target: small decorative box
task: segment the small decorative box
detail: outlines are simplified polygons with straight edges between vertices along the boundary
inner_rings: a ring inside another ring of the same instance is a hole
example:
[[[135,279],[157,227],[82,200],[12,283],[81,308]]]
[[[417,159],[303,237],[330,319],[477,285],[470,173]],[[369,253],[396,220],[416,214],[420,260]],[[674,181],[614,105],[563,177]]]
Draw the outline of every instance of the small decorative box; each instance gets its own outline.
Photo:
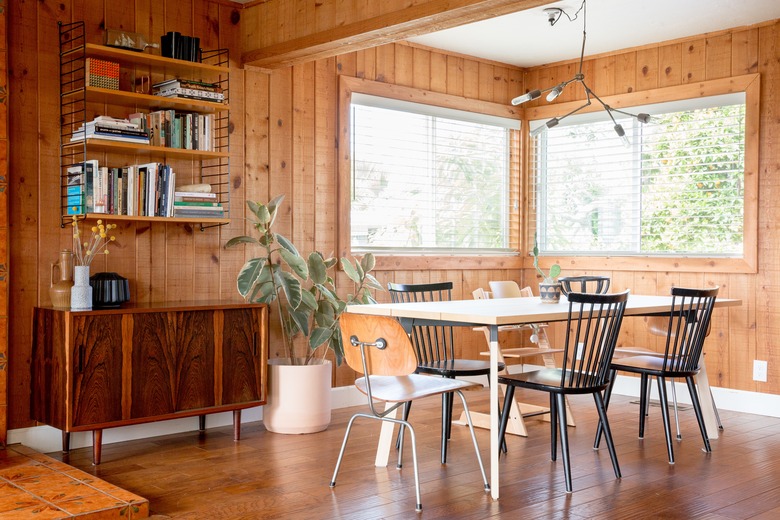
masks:
[[[120,67],[119,63],[109,61],[95,58],[86,58],[86,67],[85,74],[86,86],[98,87],[108,89],[119,90],[119,75]]]

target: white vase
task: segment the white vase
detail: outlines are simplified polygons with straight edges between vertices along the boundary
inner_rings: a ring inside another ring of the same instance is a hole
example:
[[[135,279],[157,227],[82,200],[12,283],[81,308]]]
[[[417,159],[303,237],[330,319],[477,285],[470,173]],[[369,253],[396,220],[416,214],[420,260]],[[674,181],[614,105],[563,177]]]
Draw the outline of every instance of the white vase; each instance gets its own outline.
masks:
[[[267,403],[263,408],[263,422],[267,430],[275,433],[294,434],[314,433],[325,430],[331,422],[331,385],[332,371],[330,361],[323,360],[307,365],[291,365],[286,358],[268,360],[268,374],[269,378]]]
[[[71,310],[75,311],[84,310],[91,310],[92,306],[92,288],[89,283],[90,271],[90,266],[77,266],[74,266],[74,284],[71,290]]]

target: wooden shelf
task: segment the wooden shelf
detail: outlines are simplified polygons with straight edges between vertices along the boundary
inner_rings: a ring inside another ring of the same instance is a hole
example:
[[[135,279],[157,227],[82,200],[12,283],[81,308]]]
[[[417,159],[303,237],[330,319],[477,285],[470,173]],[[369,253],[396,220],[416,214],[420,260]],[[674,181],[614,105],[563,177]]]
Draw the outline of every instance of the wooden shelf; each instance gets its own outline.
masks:
[[[116,221],[127,222],[144,222],[167,223],[193,223],[200,224],[205,227],[212,226],[230,224],[230,219],[226,217],[222,218],[186,217],[187,218],[177,217],[139,216],[118,215],[99,213],[88,213],[85,215],[68,215],[67,217],[72,222],[74,218],[80,220],[94,220],[103,219],[107,221],[118,222]]]
[[[228,104],[183,98],[174,98],[138,93],[120,90],[115,90],[96,87],[86,87],[86,93],[87,101],[109,104],[132,104],[138,107],[165,109],[176,109],[188,111],[195,111],[201,113],[229,111],[230,108]],[[82,93],[82,88],[63,94],[64,98]]]
[[[166,147],[154,146],[122,141],[116,141],[101,139],[86,139],[86,146],[89,151],[103,151],[124,153],[128,153],[136,155],[152,155],[183,158],[212,159],[229,157],[229,153],[225,152],[194,150]],[[64,148],[75,148],[83,146],[83,141],[78,141],[63,145]]]
[[[229,67],[220,66],[163,57],[141,52],[137,52],[100,45],[86,43],[84,49],[88,57],[98,57],[117,61],[126,64],[154,66],[155,72],[161,72],[166,75],[175,76],[180,75],[187,76],[187,79],[198,79],[198,75],[209,74],[229,74]],[[66,56],[82,51],[79,46],[62,55]]]

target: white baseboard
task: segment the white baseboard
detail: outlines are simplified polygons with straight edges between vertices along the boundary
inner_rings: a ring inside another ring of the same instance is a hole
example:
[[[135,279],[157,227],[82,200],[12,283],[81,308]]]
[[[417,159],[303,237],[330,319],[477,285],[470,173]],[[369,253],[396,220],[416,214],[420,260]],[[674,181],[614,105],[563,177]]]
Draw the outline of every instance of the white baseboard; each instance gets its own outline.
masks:
[[[780,418],[780,395],[776,395],[713,387],[712,391],[716,405],[721,410],[728,410]],[[102,443],[107,444],[198,430],[198,417],[192,417],[116,428],[104,429]],[[47,426],[10,430],[8,434],[9,445],[19,443],[44,453],[57,451],[61,449],[62,436],[60,430]],[[365,396],[353,386],[332,388],[332,409],[337,409],[365,404]],[[633,397],[639,397],[639,378],[618,375],[613,393]],[[232,412],[206,415],[206,428],[232,425]],[[90,432],[71,433],[71,449],[87,447],[92,446],[92,437]],[[262,420],[262,407],[242,410],[242,423],[256,422]],[[690,399],[685,382],[676,382],[676,389],[679,402],[690,404]],[[653,384],[651,398],[657,398],[657,387]],[[472,378],[485,385],[486,377]],[[528,369],[533,368],[529,365],[524,366]]]

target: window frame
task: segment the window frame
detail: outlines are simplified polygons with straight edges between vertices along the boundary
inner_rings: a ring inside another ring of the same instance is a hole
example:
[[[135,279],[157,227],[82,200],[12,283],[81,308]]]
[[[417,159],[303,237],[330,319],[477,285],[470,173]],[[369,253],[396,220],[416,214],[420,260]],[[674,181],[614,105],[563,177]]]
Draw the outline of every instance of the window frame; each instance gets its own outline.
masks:
[[[340,256],[353,256],[351,250],[351,205],[351,157],[350,128],[351,97],[353,93],[358,93],[502,117],[521,121],[521,130],[510,130],[509,145],[509,246],[516,253],[495,255],[487,254],[466,255],[458,254],[375,254],[378,270],[399,270],[422,269],[432,270],[453,269],[518,269],[522,267],[524,257],[519,252],[521,229],[522,202],[521,197],[521,153],[522,111],[511,106],[410,87],[379,82],[342,75],[339,80],[339,129],[338,190],[339,212],[337,236]]]
[[[750,74],[675,86],[601,97],[605,103],[614,108],[630,111],[632,107],[715,95],[745,92],[745,148],[743,250],[741,258],[734,258],[691,256],[656,256],[642,255],[620,256],[566,256],[540,255],[540,266],[547,267],[556,262],[572,270],[603,270],[605,266],[614,271],[661,271],[743,273],[756,273],[758,253],[758,205],[760,74]],[[534,196],[535,185],[532,152],[527,124],[522,131],[528,144],[524,158],[524,176],[526,180],[526,198],[529,202],[525,209],[526,235],[526,247],[530,251],[536,226],[538,206]],[[526,108],[523,120],[548,119],[569,111],[581,105],[581,100],[564,103]],[[599,105],[594,104],[581,112],[592,112],[604,109]],[[530,258],[526,258],[524,268],[532,267]]]

